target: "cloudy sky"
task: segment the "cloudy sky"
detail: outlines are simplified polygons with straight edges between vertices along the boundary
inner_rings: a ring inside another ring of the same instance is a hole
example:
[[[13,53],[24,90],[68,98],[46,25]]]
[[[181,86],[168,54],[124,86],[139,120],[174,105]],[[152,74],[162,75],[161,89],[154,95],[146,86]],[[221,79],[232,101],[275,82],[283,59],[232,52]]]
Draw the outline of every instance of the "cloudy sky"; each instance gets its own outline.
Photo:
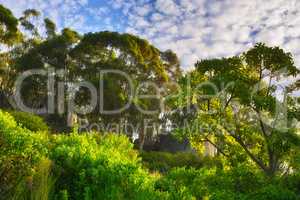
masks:
[[[23,10],[30,8],[34,8],[40,10],[43,16],[47,16],[57,23],[58,27],[71,27],[82,33],[107,30],[132,33],[137,34],[144,38],[149,40],[162,50],[171,49],[177,53],[181,60],[183,68],[187,69],[192,67],[196,60],[205,58],[231,56],[238,54],[247,49],[257,42],[264,42],[270,45],[278,45],[282,47],[293,54],[297,65],[300,66],[300,0],[268,0],[264,1],[260,0],[0,0],[0,3],[9,8],[14,12],[16,16],[20,16]]]

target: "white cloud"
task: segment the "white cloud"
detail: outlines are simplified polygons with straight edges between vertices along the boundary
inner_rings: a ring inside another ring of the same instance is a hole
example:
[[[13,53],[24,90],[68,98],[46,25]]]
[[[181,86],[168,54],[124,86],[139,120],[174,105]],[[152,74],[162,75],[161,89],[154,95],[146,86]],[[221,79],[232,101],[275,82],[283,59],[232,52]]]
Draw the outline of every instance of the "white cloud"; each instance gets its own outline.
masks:
[[[291,0],[288,2],[284,0],[274,0],[266,1],[254,0],[250,1],[246,0],[225,0],[221,1],[215,0],[155,0],[155,6],[156,10],[153,11],[150,18],[143,17],[144,20],[148,20],[151,27],[151,31],[145,33],[143,29],[131,23],[131,29],[135,29],[137,33],[142,33],[156,45],[163,50],[170,48],[178,54],[184,67],[191,67],[197,59],[212,57],[229,56],[235,55],[247,49],[257,42],[264,42],[270,45],[278,45],[292,52],[295,57],[300,56],[300,48],[296,44],[300,42],[300,3],[296,0]],[[295,58],[297,64],[300,65],[299,58]],[[287,43],[287,38],[293,39]]]
[[[35,9],[41,12],[41,19],[48,17],[54,21],[57,25],[59,30],[60,29],[68,26],[75,29],[83,30],[85,25],[86,20],[84,15],[80,12],[83,7],[88,5],[88,0],[48,0],[25,0],[19,1],[15,0],[0,0],[0,4],[2,4],[12,10],[14,14],[18,17],[22,16],[23,11],[27,9]]]
[[[19,16],[24,9],[33,7],[41,11],[45,16],[49,16],[61,26],[70,25],[83,32],[90,31],[97,31],[98,24],[113,30],[119,27],[119,30],[128,32],[139,35],[148,39],[155,45],[163,50],[171,49],[177,53],[180,58],[184,68],[191,67],[198,59],[225,56],[232,56],[246,50],[257,42],[264,42],[270,45],[278,45],[291,52],[295,57],[296,64],[300,67],[300,46],[298,46],[300,39],[300,1],[296,0],[271,0],[267,1],[255,0],[170,0],[115,0],[99,1],[100,6],[89,6],[91,2],[87,0],[24,0],[16,2],[18,0],[0,0],[1,3],[10,8]],[[83,12],[86,12],[96,20],[93,24],[89,24],[90,20]]]
[[[152,9],[150,5],[146,5],[142,6],[138,6],[134,8],[136,9],[134,9],[136,13],[140,16],[144,16],[148,15],[151,11]]]
[[[179,9],[177,4],[172,0],[156,0],[156,9],[162,13],[169,15],[178,15],[179,13]]]
[[[152,13],[151,20],[155,22],[158,21],[162,21],[160,20],[164,19],[164,16],[158,13],[154,13],[153,15]]]

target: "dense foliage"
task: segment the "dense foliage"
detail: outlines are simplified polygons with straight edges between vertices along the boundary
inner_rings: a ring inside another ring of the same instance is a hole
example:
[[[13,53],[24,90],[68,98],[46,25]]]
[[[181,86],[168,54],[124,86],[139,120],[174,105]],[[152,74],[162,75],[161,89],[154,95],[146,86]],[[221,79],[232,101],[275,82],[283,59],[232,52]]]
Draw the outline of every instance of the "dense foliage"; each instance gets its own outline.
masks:
[[[164,152],[141,152],[141,156],[144,164],[147,168],[153,171],[158,171],[163,173],[168,171],[172,169],[172,168],[181,167],[194,168],[198,169],[204,165],[204,160],[200,156],[195,153],[185,152],[172,153]],[[206,165],[206,160],[205,163]]]
[[[17,123],[23,127],[28,129],[32,131],[43,131],[47,132],[49,131],[49,127],[48,126],[42,117],[29,113],[18,111],[8,111],[14,118]]]
[[[256,44],[254,47],[239,56],[218,59],[202,60],[195,64],[195,70],[189,73],[180,80],[183,90],[179,90],[177,97],[172,103],[176,110],[170,114],[170,119],[179,126],[173,131],[180,137],[188,137],[196,144],[207,142],[214,146],[222,156],[226,158],[234,166],[242,162],[246,162],[255,165],[270,176],[282,173],[287,173],[286,163],[290,164],[290,155],[298,151],[300,143],[299,129],[297,124],[299,120],[299,98],[292,94],[297,91],[293,81],[286,81],[300,75],[300,71],[294,64],[291,54],[286,52],[278,47],[269,47],[264,44]],[[284,98],[280,101],[280,91]],[[289,83],[283,84],[284,81]]]
[[[120,136],[110,135],[102,136],[98,134],[83,134],[71,133],[71,135],[54,135],[50,136],[43,132],[32,132],[18,125],[11,115],[0,110],[0,130],[1,142],[0,165],[1,178],[0,185],[1,198],[10,199],[18,195],[25,199],[32,197],[36,191],[43,189],[36,189],[32,186],[43,187],[48,187],[48,182],[43,185],[39,185],[33,181],[40,181],[40,179],[34,179],[40,170],[41,164],[45,163],[45,158],[51,162],[50,168],[41,176],[52,176],[55,183],[48,194],[63,194],[70,199],[157,199],[160,193],[154,191],[154,179],[143,169],[139,158],[136,151],[133,150],[133,146],[125,136]],[[61,198],[55,195],[51,198]]]
[[[196,199],[212,199],[217,200],[226,199],[242,199],[277,200],[290,200],[299,199],[299,190],[297,187],[299,184],[299,177],[290,177],[286,179],[268,179],[261,173],[244,167],[241,167],[230,170],[226,170],[215,168],[203,168],[199,170],[192,169],[178,168],[171,171],[164,177],[156,183],[156,187],[163,191],[171,191],[174,199],[180,197],[183,199],[187,199],[188,195],[192,196]],[[294,178],[298,179],[297,183]]]
[[[48,135],[44,132],[33,132],[18,125],[10,114],[0,111],[0,126],[1,146],[0,161],[1,183],[0,187],[1,197],[8,199],[18,198],[29,199],[43,195],[50,199],[183,199],[199,199],[203,198],[216,199],[266,199],[291,200],[299,198],[300,193],[299,189],[300,181],[299,175],[270,179],[255,169],[243,166],[237,168],[225,170],[223,164],[200,168],[191,154],[182,155],[192,157],[181,160],[174,159],[166,161],[166,157],[173,156],[162,153],[157,153],[157,161],[159,155],[164,155],[166,167],[165,176],[152,175],[144,169],[136,151],[132,149],[132,145],[125,136],[119,136],[110,134],[102,135],[94,133],[80,134],[74,132],[69,135]],[[185,164],[188,168],[175,168]],[[142,157],[149,159],[152,153]],[[179,154],[173,157],[181,159]]]
[[[10,10],[0,4],[0,199],[11,200],[48,200],[90,200],[94,199],[113,200],[155,200],[162,199],[171,200],[222,199],[295,200],[300,199],[300,140],[299,131],[300,109],[300,98],[294,95],[299,91],[300,81],[293,81],[300,75],[300,71],[295,65],[291,54],[278,47],[269,47],[261,42],[242,54],[227,58],[200,60],[195,65],[195,69],[183,74],[180,69],[179,59],[172,50],[161,51],[146,40],[131,34],[106,31],[80,34],[69,28],[65,28],[58,32],[55,23],[47,18],[37,23],[41,14],[33,9],[25,10],[20,18],[16,18]],[[154,142],[159,131],[166,133],[174,133],[178,139],[188,140],[193,148],[192,153],[186,152],[173,154],[165,152],[145,152],[143,147],[146,140]],[[74,114],[78,114],[91,122],[100,122],[106,125],[124,123],[140,127],[126,134],[101,132],[78,131],[77,126],[73,121]],[[48,78],[43,75],[36,75],[25,78],[20,88],[16,86],[15,82],[19,75],[32,69],[48,72]],[[124,74],[128,75],[132,80],[132,89],[143,97],[131,99],[129,85]],[[18,90],[29,112],[16,112],[20,102],[16,95]],[[125,111],[114,114],[102,112],[122,108],[129,100],[133,101]],[[90,83],[101,92],[84,90],[84,83]],[[93,94],[103,97],[94,105],[90,105]],[[139,151],[135,150],[131,137],[137,135]],[[113,73],[100,76],[100,70],[118,71],[123,73]],[[43,118],[29,113],[36,110]],[[157,125],[149,129],[148,120]],[[47,79],[53,79],[56,84],[50,85]],[[53,107],[49,106],[52,100],[56,103]],[[146,98],[154,94],[156,98]],[[40,30],[43,23],[44,32]],[[66,130],[74,128],[72,132]]]
[[[91,122],[98,122],[99,118],[106,124],[117,122],[125,120],[134,125],[141,123],[145,118],[158,121],[159,111],[146,116],[138,110],[156,110],[159,106],[159,100],[146,98],[132,99],[132,90],[136,91],[142,82],[152,82],[160,87],[164,84],[177,80],[181,74],[178,56],[170,50],[161,51],[147,41],[137,36],[130,34],[105,31],[89,33],[82,35],[68,28],[64,28],[59,34],[56,30],[56,26],[48,17],[42,21],[46,34],[39,30],[37,22],[40,17],[40,13],[34,9],[25,10],[22,17],[18,20],[12,17],[11,11],[2,9],[0,13],[12,22],[14,26],[19,24],[24,31],[22,42],[16,41],[9,50],[0,54],[0,87],[1,85],[0,96],[13,104],[17,103],[12,96],[16,93],[14,83],[16,76],[30,69],[41,70],[53,70],[55,81],[64,81],[64,85],[59,88],[66,90],[65,94],[51,110],[52,121],[60,121],[62,117],[53,113],[65,114],[66,110],[73,112],[79,107],[89,106],[91,98],[94,92],[85,90],[80,84],[83,80],[92,84],[100,91],[99,80],[105,82],[102,91],[103,99],[110,99],[102,104],[97,101],[93,111],[84,116]],[[48,106],[47,97],[56,98],[55,94],[49,93],[46,79],[39,74],[25,78],[20,92],[25,105],[30,107],[29,112]],[[122,109],[128,101],[133,101],[125,113],[118,113],[114,115],[107,115],[106,111]],[[155,88],[144,85],[141,89],[141,94],[156,94]],[[144,130],[139,131],[140,146],[142,150],[145,138]],[[2,21],[0,27],[7,25],[7,34],[11,34],[7,21]],[[100,74],[100,70],[110,70],[109,74],[105,74],[102,80]],[[133,83],[129,85],[127,78],[124,74],[129,76]],[[76,103],[77,107],[70,107],[72,100]],[[53,88],[57,91],[59,86],[54,83]],[[44,115],[46,110],[40,110]]]

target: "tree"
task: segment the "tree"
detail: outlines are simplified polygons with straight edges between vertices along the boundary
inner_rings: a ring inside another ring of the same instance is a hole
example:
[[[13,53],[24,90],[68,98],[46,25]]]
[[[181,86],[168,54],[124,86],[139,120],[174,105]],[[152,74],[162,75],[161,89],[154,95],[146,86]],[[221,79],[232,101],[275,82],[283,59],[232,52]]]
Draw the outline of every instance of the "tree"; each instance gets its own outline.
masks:
[[[172,74],[180,74],[178,57],[172,51],[161,52],[147,41],[133,35],[127,34],[121,34],[114,32],[106,32],[92,33],[86,34],[72,52],[71,56],[80,67],[76,68],[78,76],[85,80],[91,81],[95,86],[99,85],[100,78],[99,74],[100,70],[118,70],[128,75],[133,82],[132,88],[135,92],[140,85],[146,82],[150,82],[156,86],[161,87],[172,79],[177,77]],[[104,110],[115,110],[121,108],[127,103],[131,101],[130,105],[124,112],[116,113],[112,115],[103,113],[99,113],[99,104],[96,110],[89,115],[89,119],[96,121],[100,119],[105,124],[115,123],[120,121],[131,124],[136,127],[139,126],[139,144],[141,151],[146,138],[152,136],[153,130],[148,132],[144,128],[144,119],[151,119],[152,123],[159,121],[160,110],[150,114],[146,114],[140,110],[153,111],[160,107],[160,99],[147,99],[137,98],[131,99],[129,86],[126,79],[118,74],[110,74],[104,77],[104,81],[103,94],[104,104],[103,106]],[[141,94],[156,94],[156,88],[145,86],[141,88]],[[89,98],[83,98],[85,101]]]
[[[50,38],[54,37],[56,34],[56,26],[54,22],[48,18],[45,18],[44,20],[46,31],[47,37]]]
[[[0,4],[0,42],[1,44],[12,45],[16,43],[21,41],[22,37],[22,35],[19,30],[18,27],[18,19],[13,15],[11,11]]]
[[[100,102],[97,102],[97,107],[90,113],[83,116],[88,118],[90,122],[99,122],[99,120],[106,125],[113,123],[128,123],[135,126],[139,126],[140,144],[142,150],[145,138],[152,136],[152,131],[148,131],[144,130],[144,120],[149,119],[153,122],[159,122],[160,107],[161,95],[156,98],[132,98],[129,94],[130,89],[125,74],[133,81],[132,89],[135,91],[139,89],[140,94],[151,94],[155,95],[160,92],[157,88],[163,87],[166,82],[177,81],[181,74],[179,61],[175,53],[169,50],[162,52],[145,40],[130,34],[122,34],[107,31],[95,33],[88,33],[82,36],[70,29],[66,28],[60,33],[56,33],[56,25],[48,18],[44,19],[44,23],[46,31],[46,37],[39,33],[39,29],[34,25],[40,14],[37,10],[27,9],[19,20],[25,35],[23,42],[6,53],[9,59],[12,75],[6,77],[7,83],[2,85],[5,88],[7,96],[12,96],[15,90],[13,83],[16,78],[16,75],[31,69],[45,69],[53,68],[56,73],[59,69],[64,72],[63,76],[55,74],[55,80],[65,82],[64,87],[65,95],[63,101],[58,104],[55,108],[56,112],[60,113],[60,116],[54,117],[60,122],[62,117],[67,118],[65,111],[66,105],[70,100],[75,99],[77,107],[88,109],[88,105],[91,96],[90,91],[85,90],[76,86],[76,84],[85,81],[92,83],[98,90],[103,89],[103,100],[104,98],[103,110],[115,110],[120,108],[129,102],[131,103],[125,111],[111,115],[100,112]],[[29,107],[38,109],[47,106],[47,98],[49,95],[47,88],[47,82],[44,76],[35,75],[27,78],[23,83],[21,92],[23,101]],[[101,77],[99,75],[100,70],[118,70],[124,74],[108,74],[103,77],[104,87],[100,88],[99,83]],[[157,110],[157,112],[151,112],[151,114],[145,114],[141,110],[148,111]],[[151,82],[150,86],[146,84],[139,88],[144,82]],[[163,95],[164,95],[173,89],[169,87]],[[56,92],[58,85],[54,85]],[[58,94],[51,94],[53,98]]]
[[[8,49],[12,48],[17,45],[23,40],[23,36],[21,32],[19,31],[18,26],[19,23],[17,18],[13,15],[11,11],[0,4],[0,45],[5,48],[1,49],[0,58],[0,95],[1,101],[0,106],[3,106],[8,104],[9,103],[5,102],[7,89],[11,82],[9,77],[11,77],[14,75],[14,71],[11,69],[10,65],[12,64],[12,60],[11,59],[12,55],[5,50]]]
[[[31,9],[26,10],[23,12],[23,16],[18,19],[14,17],[10,10],[1,6],[1,20],[2,18],[1,27],[3,28],[2,35],[4,44],[9,45],[10,48],[6,48],[0,55],[1,59],[0,75],[0,79],[1,97],[5,100],[1,102],[1,106],[8,107],[12,107],[8,104],[14,104],[12,96],[15,90],[14,83],[18,74],[30,68],[28,65],[32,64],[25,61],[24,58],[27,55],[32,55],[33,50],[41,46],[44,40],[39,32],[35,22],[41,14],[37,10]],[[47,31],[49,37],[54,36],[55,32],[55,25],[50,19],[45,19],[45,27]],[[37,87],[42,87],[44,84],[40,81],[35,85],[33,84],[31,90],[27,93],[26,93],[28,97],[34,97],[39,95],[34,95],[29,92],[33,90]],[[40,90],[36,90],[34,94],[38,94]],[[28,85],[30,88],[30,80],[27,80]],[[3,30],[6,30],[7,34],[4,34]],[[18,29],[18,25],[20,25],[20,30]],[[38,57],[38,53],[37,53],[35,58]],[[35,104],[29,100],[28,100],[30,103]]]
[[[190,116],[191,122],[193,126],[198,125],[197,129],[192,130],[185,125],[175,129],[179,134],[188,136],[193,140],[197,142],[207,141],[217,148],[220,155],[225,156],[233,164],[237,164],[244,161],[249,161],[257,166],[268,175],[272,176],[277,173],[284,171],[288,162],[288,156],[293,149],[298,146],[300,141],[294,121],[299,120],[299,116],[294,114],[299,111],[299,104],[295,103],[292,99],[291,93],[296,90],[291,89],[290,84],[286,85],[280,84],[282,80],[299,75],[299,71],[295,66],[291,54],[285,52],[278,47],[268,47],[263,44],[256,44],[253,48],[239,56],[228,58],[202,60],[196,63],[195,67],[196,69],[183,79],[183,86],[189,82],[190,95],[181,91],[179,98],[174,102],[182,108],[188,108],[183,112],[174,112],[181,117]],[[281,100],[278,91],[287,91]]]
[[[19,18],[20,23],[25,30],[31,33],[33,37],[39,38],[40,36],[38,28],[35,25],[31,20],[32,19],[38,18],[40,16],[40,12],[34,9],[28,9],[23,12],[23,16]]]

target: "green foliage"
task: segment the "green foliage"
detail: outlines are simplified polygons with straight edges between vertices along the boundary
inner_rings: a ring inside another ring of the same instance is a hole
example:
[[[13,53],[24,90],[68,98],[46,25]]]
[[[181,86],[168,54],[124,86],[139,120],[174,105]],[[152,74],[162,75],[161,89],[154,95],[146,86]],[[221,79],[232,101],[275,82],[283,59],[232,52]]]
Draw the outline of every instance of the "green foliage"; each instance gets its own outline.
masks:
[[[50,38],[55,36],[56,34],[56,27],[55,23],[48,18],[45,18],[44,20],[46,31],[47,37],[48,37]]]
[[[30,69],[46,69],[53,68],[57,70],[61,69],[65,72],[63,77],[55,73],[55,80],[67,82],[79,82],[84,80],[94,84],[94,86],[99,87],[99,70],[120,70],[129,76],[133,81],[133,88],[127,87],[128,81],[122,76],[110,73],[109,76],[104,77],[104,83],[103,95],[105,99],[110,99],[110,101],[105,101],[104,110],[109,110],[118,109],[124,106],[129,101],[130,95],[128,95],[131,89],[136,89],[143,82],[152,82],[159,86],[167,85],[168,81],[177,81],[181,75],[180,64],[179,60],[176,54],[170,50],[162,52],[146,40],[134,35],[107,31],[88,33],[81,36],[75,31],[65,27],[60,33],[56,33],[56,25],[49,18],[44,19],[44,23],[46,32],[46,38],[40,33],[35,19],[41,16],[37,10],[31,9],[25,10],[19,19],[15,19],[10,11],[3,7],[2,11],[4,17],[0,23],[4,25],[14,21],[13,25],[17,27],[18,23],[22,26],[25,37],[21,44],[12,48],[0,57],[5,57],[0,64],[10,67],[4,71],[3,81],[13,83],[18,74]],[[116,115],[112,116],[104,115],[98,112],[100,105],[98,104],[94,111],[86,116],[90,121],[96,121],[101,117],[102,123],[109,123],[121,120],[126,120],[132,124],[140,123],[145,116],[139,112],[137,107],[141,107],[145,110],[156,110],[160,107],[159,103],[159,99],[141,98],[136,98],[128,109],[126,115]],[[35,75],[23,81],[21,94],[26,105],[30,107],[35,108],[42,106],[46,106],[46,100],[48,93],[46,80],[39,75]],[[83,107],[90,102],[90,93],[79,91],[80,95],[76,95],[76,103],[79,107]],[[155,88],[143,86],[142,91],[148,94],[152,93],[156,93]],[[6,93],[13,93],[14,89],[12,84],[6,84],[5,89]],[[68,98],[76,89],[69,89],[63,100],[68,102]],[[150,119],[158,120],[159,113],[152,114]],[[168,86],[165,92],[169,94],[173,86]],[[67,88],[71,84],[66,84]],[[2,69],[0,73],[2,76]]]
[[[184,167],[191,168],[191,167],[195,168],[199,168],[203,166],[203,160],[197,155],[193,153],[187,152],[172,153],[164,152],[147,152],[145,151],[140,153],[144,164],[147,168],[153,171],[167,172],[168,171],[173,168],[180,167]]]
[[[57,136],[53,138],[52,144],[53,146],[50,154],[50,158],[55,161],[56,169],[61,172],[58,182],[57,188],[67,190],[70,199],[144,199],[151,194],[151,182],[153,182],[147,173],[142,168],[137,153],[133,150],[133,146],[125,136],[120,136],[110,135],[102,136],[90,134],[77,135],[76,133],[69,136]]]
[[[49,128],[44,119],[39,116],[29,113],[18,111],[9,111],[9,112],[14,118],[17,123],[21,126],[25,128],[35,132],[40,131],[48,132],[49,130]]]
[[[35,168],[38,164],[43,156],[48,153],[47,145],[48,141],[47,135],[43,133],[34,133],[29,130],[17,125],[17,123],[11,115],[6,112],[0,111],[0,144],[1,148],[0,155],[0,172],[1,176],[0,185],[0,195],[4,197],[12,195],[14,187],[24,180],[27,176],[28,177],[32,176]]]
[[[248,199],[267,200],[292,200],[299,199],[299,195],[297,199],[297,195],[293,192],[283,187],[283,185],[278,185],[280,186],[274,185],[269,185],[265,187],[264,187],[248,197]]]
[[[37,27],[32,23],[30,19],[39,17],[41,13],[38,11],[34,9],[28,9],[23,12],[23,16],[19,18],[20,25],[21,24],[24,28],[24,29],[32,33],[33,36],[39,38],[40,36]]]
[[[20,182],[16,187],[16,189],[14,189],[14,193],[12,199],[18,200],[22,199],[39,200],[43,199],[44,200],[52,199],[55,180],[52,175],[51,172],[51,165],[52,165],[51,161],[45,158],[44,157],[36,167],[34,173],[33,171],[32,176],[26,177],[26,179],[20,181]]]
[[[284,188],[294,189],[294,190],[298,195],[300,199],[300,173],[294,173],[296,174],[292,174],[288,176],[286,176],[282,178],[281,179],[282,185],[284,185]]]
[[[1,147],[0,158],[0,170],[1,176],[0,185],[0,193],[2,198],[9,199],[18,198],[22,195],[24,199],[45,199],[45,195],[50,196],[52,189],[56,195],[52,198],[61,199],[155,199],[165,199],[169,195],[154,190],[155,178],[151,176],[143,168],[137,153],[133,148],[133,146],[125,136],[120,136],[109,134],[104,136],[90,133],[80,135],[75,132],[70,135],[55,135],[49,136],[43,132],[33,132],[18,125],[12,116],[8,113],[0,110],[0,143]]]
[[[9,9],[5,8],[4,6],[0,4],[0,43],[11,45],[15,43],[20,41],[22,38],[22,34],[19,32],[18,27],[18,21]]]
[[[142,157],[149,167],[155,169],[166,169],[154,163],[165,163],[169,171],[162,177],[151,175],[143,168],[141,160],[126,136],[118,136],[110,134],[104,135],[93,133],[79,134],[75,131],[69,135],[58,135],[48,136],[44,133],[33,132],[20,126],[9,113],[0,111],[0,143],[1,147],[0,160],[1,177],[0,186],[1,197],[8,199],[53,199],[57,200],[76,199],[135,199],[139,200],[158,199],[187,200],[202,199],[278,199],[289,200],[297,199],[300,195],[299,191],[300,179],[296,174],[284,178],[276,177],[272,179],[250,167],[241,165],[228,170],[222,167],[200,168],[206,161],[196,159],[193,154],[181,153],[175,155],[159,152],[142,153]],[[176,166],[184,166],[187,168],[176,168]]]
[[[193,169],[178,168],[172,170],[165,176],[160,179],[156,184],[156,188],[172,194],[174,199],[179,196],[183,190],[194,198],[197,199],[229,200],[236,199],[272,199],[295,200],[299,199],[300,193],[297,193],[297,189],[293,186],[287,186],[282,179],[270,179],[259,172],[249,170],[249,168],[241,167],[229,170],[220,170],[212,168],[211,169],[203,168],[199,170]]]
[[[244,162],[250,164],[254,164],[266,174],[273,177],[276,174],[285,173],[285,169],[280,167],[286,163],[292,163],[290,157],[293,152],[297,151],[299,144],[300,138],[294,123],[297,118],[299,104],[291,101],[292,97],[291,93],[296,91],[289,87],[287,96],[288,101],[284,102],[279,101],[276,93],[286,87],[279,82],[289,77],[296,77],[300,73],[295,65],[291,54],[278,47],[269,47],[264,44],[259,43],[252,48],[241,55],[227,58],[223,58],[202,60],[196,63],[195,70],[189,73],[179,82],[185,90],[179,92],[179,98],[174,100],[172,103],[176,110],[172,113],[171,120],[178,125],[174,132],[182,137],[188,137],[195,146],[204,142],[208,142],[218,149],[218,152],[235,165]],[[189,122],[189,127],[181,123],[187,118]],[[189,129],[195,125],[197,129]],[[287,119],[283,118],[286,114]],[[282,108],[286,108],[285,112]]]
[[[61,190],[59,193],[58,198],[57,196],[57,200],[68,200],[69,199],[67,190]]]
[[[51,196],[52,198],[54,187],[55,181],[56,181],[54,177],[51,173],[52,167],[52,163],[53,162],[46,158],[42,159],[33,175],[31,189],[30,194],[31,192],[31,199],[34,200],[42,200],[40,199],[46,200],[50,199]]]
[[[55,73],[55,80],[64,81],[69,85],[73,82],[84,80],[99,84],[99,69],[121,70],[132,76],[135,88],[146,80],[162,86],[170,80],[178,82],[183,89],[167,100],[169,107],[174,107],[174,115],[169,120],[180,126],[176,131],[180,137],[189,137],[193,145],[200,148],[203,142],[210,142],[226,160],[201,158],[189,153],[172,154],[157,152],[145,152],[141,154],[145,166],[126,136],[102,135],[94,133],[78,134],[75,129],[71,134],[48,135],[48,127],[39,116],[14,111],[10,113],[0,111],[0,199],[52,199],[56,200],[81,199],[102,199],[106,200],[119,199],[153,200],[162,199],[178,200],[213,199],[245,199],[264,199],[287,200],[300,199],[300,179],[299,130],[292,126],[295,118],[299,120],[299,103],[293,102],[291,93],[299,89],[299,81],[287,87],[289,93],[287,107],[288,127],[281,129],[281,120],[276,109],[279,102],[275,95],[280,86],[273,83],[284,77],[300,75],[291,54],[278,47],[269,47],[259,43],[241,55],[228,58],[202,60],[196,63],[195,70],[180,78],[181,74],[178,57],[170,50],[162,52],[145,40],[133,35],[106,31],[86,34],[82,36],[68,28],[64,28],[60,33],[56,33],[55,23],[48,19],[44,20],[47,37],[42,37],[32,19],[37,17],[41,14],[33,9],[26,10],[21,18],[15,18],[10,10],[0,5],[0,43],[13,47],[0,54],[0,98],[11,96],[15,90],[13,85],[16,75],[30,69],[45,69],[50,66],[58,70],[65,70],[64,78]],[[128,91],[124,80],[119,75],[103,76],[105,84],[103,90],[104,98],[109,100],[104,106],[105,110],[119,108],[128,101]],[[103,122],[116,122],[123,120],[133,124],[140,123],[146,116],[137,111],[137,105],[149,111],[160,107],[157,101],[134,99],[133,104],[124,115],[104,116],[96,112],[86,117],[93,120],[101,118]],[[35,76],[27,79],[22,86],[23,91],[22,95],[26,105],[37,106],[45,105],[48,93],[45,79]],[[185,119],[195,124],[200,123],[207,129],[186,132],[183,125]],[[84,105],[88,102],[89,96],[82,93],[77,103]],[[144,166],[151,170],[163,172],[163,176],[149,173]],[[159,122],[159,114],[146,117]],[[146,95],[154,92],[152,88],[143,88]],[[64,102],[72,95],[69,87]],[[19,23],[27,34],[22,34],[18,29]],[[174,90],[175,86],[168,86],[166,94]],[[216,88],[203,84],[207,81],[211,82]],[[271,117],[277,120],[272,124],[267,123]],[[146,136],[139,133],[142,141]]]

